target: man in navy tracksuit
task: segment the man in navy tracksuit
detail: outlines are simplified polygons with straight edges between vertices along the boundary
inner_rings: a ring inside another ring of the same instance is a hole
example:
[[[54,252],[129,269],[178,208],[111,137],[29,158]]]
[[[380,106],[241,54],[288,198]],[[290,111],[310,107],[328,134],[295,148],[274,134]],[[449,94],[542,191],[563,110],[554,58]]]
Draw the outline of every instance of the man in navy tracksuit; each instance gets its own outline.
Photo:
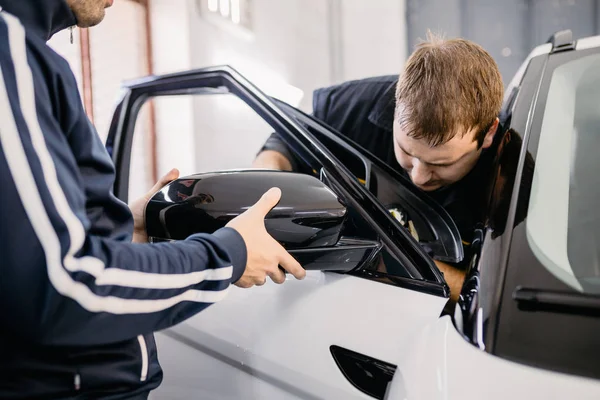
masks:
[[[113,0],[0,0],[0,182],[0,399],[66,398],[143,399],[160,383],[162,377],[152,333],[180,322],[224,297],[231,282],[242,287],[264,284],[267,274],[274,282],[283,283],[285,277],[278,264],[301,279],[305,271],[264,229],[264,216],[279,201],[280,193],[277,189],[270,190],[256,205],[213,235],[198,234],[176,244],[131,244],[135,226],[138,240],[142,236],[144,200],[132,203],[132,210],[113,196],[114,169],[107,152],[84,113],[74,77],[66,61],[51,50],[45,43],[57,31],[76,25],[87,27],[99,23]],[[174,178],[177,174],[166,177],[158,186]]]

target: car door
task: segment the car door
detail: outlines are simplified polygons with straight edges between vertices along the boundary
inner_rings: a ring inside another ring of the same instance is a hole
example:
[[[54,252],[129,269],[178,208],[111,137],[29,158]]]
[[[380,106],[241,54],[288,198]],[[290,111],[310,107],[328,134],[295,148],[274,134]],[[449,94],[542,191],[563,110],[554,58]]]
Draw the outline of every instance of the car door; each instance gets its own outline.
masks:
[[[189,96],[208,97],[220,102],[222,96],[233,96],[261,123],[260,142],[275,130],[303,162],[305,169],[325,182],[340,198],[354,217],[353,234],[379,241],[379,251],[358,269],[346,274],[327,271],[309,271],[303,281],[288,279],[283,286],[269,282],[261,287],[242,289],[232,286],[226,299],[184,322],[157,335],[160,361],[164,369],[165,381],[151,398],[272,399],[317,398],[335,399],[383,398],[396,367],[394,361],[423,329],[438,318],[447,300],[449,289],[425,248],[437,259],[457,262],[462,256],[459,233],[446,212],[359,148],[345,142],[327,127],[295,109],[266,96],[233,69],[222,67],[149,78],[127,84],[118,103],[106,144],[116,166],[115,194],[126,202],[140,171],[132,160],[134,136],[145,133],[144,106],[158,104],[165,99]],[[237,158],[228,164],[222,158],[235,151],[238,135],[254,131],[257,125],[246,121],[241,114],[232,119],[229,112],[240,109],[237,105],[219,116],[219,106],[207,113],[203,102],[195,102],[193,130],[195,145],[184,144],[171,161],[176,164],[186,152],[221,142],[221,149],[202,154],[219,154],[217,169],[249,167],[250,158]],[[397,214],[390,213],[390,209],[401,214],[409,213],[418,233],[403,227]],[[347,157],[356,157],[364,168],[351,171],[338,160]],[[162,116],[181,124],[176,112],[183,107],[178,103]],[[206,165],[197,160],[189,172],[205,172]],[[178,139],[174,132],[164,131],[173,146]],[[253,155],[257,151],[256,142],[245,142]],[[214,129],[214,125],[225,125],[223,130]]]

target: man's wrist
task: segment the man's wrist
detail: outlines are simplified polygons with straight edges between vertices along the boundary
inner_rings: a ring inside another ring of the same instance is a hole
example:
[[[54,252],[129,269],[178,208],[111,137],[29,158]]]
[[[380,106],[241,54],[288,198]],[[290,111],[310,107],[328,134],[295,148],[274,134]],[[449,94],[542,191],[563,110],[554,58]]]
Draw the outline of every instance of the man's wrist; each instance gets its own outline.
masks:
[[[148,237],[145,231],[136,231],[134,230],[132,238],[132,243],[147,243],[148,241]]]
[[[434,262],[440,271],[444,274],[444,278],[450,289],[451,295],[450,297],[453,302],[456,303],[460,295],[464,281],[466,276],[466,272],[455,267],[449,264],[439,261],[435,260]]]
[[[237,282],[242,276],[246,268],[248,254],[246,244],[240,233],[236,230],[230,227],[226,227],[220,229],[213,233],[213,236],[219,239],[229,254],[233,269],[232,282],[233,283]]]

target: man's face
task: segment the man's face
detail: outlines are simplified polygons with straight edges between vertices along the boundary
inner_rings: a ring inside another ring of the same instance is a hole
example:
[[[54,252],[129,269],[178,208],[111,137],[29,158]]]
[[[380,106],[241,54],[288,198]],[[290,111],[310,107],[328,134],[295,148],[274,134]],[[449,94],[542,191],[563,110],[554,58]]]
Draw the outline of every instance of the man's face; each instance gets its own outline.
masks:
[[[114,0],[67,0],[67,3],[77,18],[77,25],[82,28],[94,26],[100,23],[104,19],[105,13],[105,8],[112,6]]]
[[[410,137],[397,121],[394,121],[394,151],[399,164],[407,171],[414,184],[422,190],[427,191],[432,191],[459,181],[471,171],[480,157],[482,149],[488,147],[492,144],[494,134],[497,128],[497,121],[486,134],[482,147],[478,149],[478,143],[475,139],[476,128],[463,134],[457,134],[449,141],[433,148],[423,139],[417,139]]]

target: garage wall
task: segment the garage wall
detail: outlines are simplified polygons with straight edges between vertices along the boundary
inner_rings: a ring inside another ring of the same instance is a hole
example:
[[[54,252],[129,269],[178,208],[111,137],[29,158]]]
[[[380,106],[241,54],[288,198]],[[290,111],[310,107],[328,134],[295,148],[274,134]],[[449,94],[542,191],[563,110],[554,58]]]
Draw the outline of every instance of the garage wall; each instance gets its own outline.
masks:
[[[97,26],[90,29],[90,50],[92,85],[92,90],[94,97],[94,122],[100,135],[103,139],[107,136],[119,91],[123,81],[134,79],[149,74],[146,50],[145,9],[141,4],[131,1],[116,1],[108,11],[105,20]]]
[[[156,75],[179,71],[191,69],[191,44],[190,14],[192,10],[192,1],[150,0],[149,4],[153,61],[153,71]],[[194,133],[193,102],[191,98],[184,96],[173,98],[163,98],[155,100],[155,114],[157,149],[157,169],[160,177],[175,166],[184,175],[196,172],[195,159],[195,153],[189,150],[194,148]]]
[[[600,0],[423,0],[407,0],[408,42],[410,48],[425,34],[427,28],[445,33],[447,37],[464,37],[480,43],[494,58],[498,64],[506,85],[532,48],[547,41],[554,32],[565,29],[571,29],[575,39],[600,34]]]
[[[193,9],[190,15],[192,67],[226,64],[233,66],[261,89],[309,112],[312,107],[312,90],[347,80],[377,75],[399,73],[406,55],[406,32],[404,1],[392,0],[251,0],[247,0],[251,23],[250,29],[237,29],[207,11],[208,0],[192,1]],[[195,99],[194,113],[196,166],[199,171],[228,168],[247,167],[271,131],[240,104],[222,99],[209,102],[204,99]]]
[[[202,66],[226,63],[232,65],[253,80],[261,82],[264,75],[274,76],[302,90],[305,94],[300,103],[301,108],[310,111],[312,89],[343,81],[382,74],[399,73],[406,56],[406,29],[404,1],[392,0],[251,0],[248,7],[251,13],[252,25],[247,35],[228,28],[206,14],[204,5],[210,0],[191,0],[195,10],[191,15],[192,42],[191,46],[193,66]]]
[[[251,20],[251,30],[236,29],[233,23],[208,13],[201,1],[194,2],[195,7],[192,16],[192,63],[196,67],[225,64],[231,65],[264,91],[307,109],[311,105],[310,89],[328,84],[331,79],[328,34],[328,11],[327,2],[322,0],[253,0],[247,4]],[[255,155],[272,130],[244,104],[234,99],[221,96],[217,98],[195,98],[195,110],[197,167],[200,171],[249,167]]]
[[[330,64],[328,34],[328,2],[321,0],[252,0],[248,5],[251,16],[251,27],[248,32],[241,29],[236,30],[234,24],[228,23],[224,18],[221,24],[218,18],[206,12],[202,5],[205,1],[194,1],[194,11],[191,16],[192,20],[192,62],[195,67],[219,64],[228,64],[237,69],[260,87],[266,85],[266,81],[275,79],[289,84],[303,90],[327,84],[330,80]],[[305,107],[310,105],[310,101],[303,97],[301,104]]]
[[[407,42],[405,1],[369,0],[337,0],[341,3],[342,27],[342,55],[343,59],[342,80],[357,79],[372,76],[390,74],[398,74],[401,70],[407,55]]]

